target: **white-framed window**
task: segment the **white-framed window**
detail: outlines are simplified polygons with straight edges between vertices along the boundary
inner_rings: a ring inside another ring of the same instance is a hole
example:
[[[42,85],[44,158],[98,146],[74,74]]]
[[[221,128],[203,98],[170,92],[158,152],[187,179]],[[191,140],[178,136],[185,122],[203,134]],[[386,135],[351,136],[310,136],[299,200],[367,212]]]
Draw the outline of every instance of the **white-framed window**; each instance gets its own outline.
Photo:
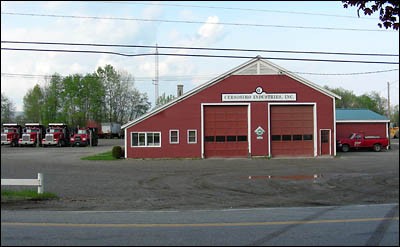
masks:
[[[196,144],[197,142],[197,130],[190,129],[188,130],[187,131],[187,140],[188,144]]]
[[[179,142],[179,130],[171,130],[169,131],[170,137],[170,144],[178,144]]]
[[[161,147],[161,132],[131,132],[131,147]]]

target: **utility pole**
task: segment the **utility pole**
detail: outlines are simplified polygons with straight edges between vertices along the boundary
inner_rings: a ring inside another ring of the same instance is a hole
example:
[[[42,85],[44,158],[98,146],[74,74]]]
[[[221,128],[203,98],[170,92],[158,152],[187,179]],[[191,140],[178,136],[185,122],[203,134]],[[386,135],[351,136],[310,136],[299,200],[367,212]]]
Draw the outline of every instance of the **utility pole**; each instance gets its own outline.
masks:
[[[156,48],[155,63],[155,78],[154,82],[155,88],[155,106],[157,105],[157,101],[159,97],[159,90],[158,86],[159,82],[159,77],[158,60],[158,49],[157,45],[158,46],[156,43]]]
[[[390,113],[391,115],[390,106],[390,82],[387,82],[388,92],[388,118],[389,120],[391,116]]]
[[[387,82],[388,90],[388,116],[389,122],[391,118],[390,117],[390,82]],[[389,143],[388,148],[391,149],[390,131],[390,121],[387,125],[387,129],[388,127],[387,131],[389,132],[387,132],[389,136],[388,137]]]

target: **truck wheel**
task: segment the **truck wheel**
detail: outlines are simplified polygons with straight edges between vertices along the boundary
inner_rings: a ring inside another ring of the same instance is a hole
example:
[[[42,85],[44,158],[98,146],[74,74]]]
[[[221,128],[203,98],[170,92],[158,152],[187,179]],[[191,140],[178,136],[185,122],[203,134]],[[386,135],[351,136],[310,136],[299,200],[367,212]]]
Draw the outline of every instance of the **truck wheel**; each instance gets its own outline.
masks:
[[[375,152],[380,152],[381,150],[382,149],[380,144],[374,144],[373,149]]]
[[[345,144],[342,146],[342,151],[344,152],[348,152],[350,149],[349,145]]]
[[[395,134],[394,138],[397,138],[398,140],[399,136],[399,132],[398,130]]]
[[[58,144],[58,147],[63,147],[64,145],[63,140],[60,140]]]

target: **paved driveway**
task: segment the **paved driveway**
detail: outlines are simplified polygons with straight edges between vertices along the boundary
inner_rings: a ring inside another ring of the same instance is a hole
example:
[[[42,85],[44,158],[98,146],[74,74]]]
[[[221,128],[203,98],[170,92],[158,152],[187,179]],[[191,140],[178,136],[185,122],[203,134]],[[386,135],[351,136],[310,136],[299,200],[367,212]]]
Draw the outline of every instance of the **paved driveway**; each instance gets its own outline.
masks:
[[[15,203],[2,204],[2,208],[11,209],[83,210],[134,210],[175,209],[199,209],[298,206],[390,203],[398,203],[399,193],[399,158],[398,139],[391,150],[378,153],[368,151],[341,153],[335,158],[279,159],[222,159],[190,160],[183,159],[171,160],[141,160],[93,161],[79,160],[85,156],[111,150],[113,145],[123,145],[123,140],[100,140],[98,147],[30,148],[19,148],[1,147],[1,178],[35,178],[40,171],[45,175],[45,190],[57,194],[61,199],[43,202]]]

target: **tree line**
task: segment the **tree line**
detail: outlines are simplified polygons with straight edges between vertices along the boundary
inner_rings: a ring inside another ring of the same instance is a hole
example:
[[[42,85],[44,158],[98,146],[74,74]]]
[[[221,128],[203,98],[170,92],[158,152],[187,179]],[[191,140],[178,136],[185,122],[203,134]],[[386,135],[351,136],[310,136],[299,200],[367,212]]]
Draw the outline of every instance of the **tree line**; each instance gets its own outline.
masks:
[[[1,122],[39,122],[46,125],[50,122],[61,122],[66,123],[72,126],[85,126],[87,121],[90,120],[101,122],[117,122],[123,124],[136,118],[144,114],[151,108],[151,104],[148,99],[147,94],[143,94],[133,87],[133,77],[125,72],[117,72],[111,65],[107,65],[103,68],[99,67],[95,73],[83,75],[79,74],[70,75],[64,78],[57,74],[53,74],[50,78],[47,84],[43,87],[36,85],[26,93],[23,100],[24,106],[24,119],[16,119],[13,115],[15,107],[11,100],[1,93]],[[336,100],[336,108],[363,108],[368,109],[384,116],[388,116],[387,99],[380,96],[377,92],[373,92],[357,96],[352,91],[341,88],[332,88],[325,86],[326,89],[340,96],[342,100]],[[399,104],[390,109],[390,122],[399,124]],[[158,98],[156,106],[160,106],[174,99],[173,95],[165,95],[165,93]]]
[[[325,86],[326,89],[340,96],[341,96],[341,100],[336,100],[335,108],[345,108],[349,109],[354,108],[361,108],[368,109],[377,113],[384,116],[388,117],[388,110],[387,99],[381,96],[375,91],[357,96],[352,91],[341,88],[330,88],[327,86]],[[399,124],[399,105],[391,106],[390,113],[390,118],[391,122]]]
[[[37,84],[33,88],[29,89],[23,98],[23,104],[24,116],[19,122],[38,122],[46,125],[53,122],[62,122],[74,127],[85,127],[88,121],[105,122],[116,122],[122,124],[134,119],[144,114],[151,108],[151,104],[146,93],[140,93],[133,85],[134,78],[129,74],[123,71],[117,71],[110,65],[106,65],[104,68],[100,67],[93,73],[81,74],[74,74],[63,77],[56,73],[50,76],[43,87]],[[2,101],[2,121],[3,119],[3,99]]]

